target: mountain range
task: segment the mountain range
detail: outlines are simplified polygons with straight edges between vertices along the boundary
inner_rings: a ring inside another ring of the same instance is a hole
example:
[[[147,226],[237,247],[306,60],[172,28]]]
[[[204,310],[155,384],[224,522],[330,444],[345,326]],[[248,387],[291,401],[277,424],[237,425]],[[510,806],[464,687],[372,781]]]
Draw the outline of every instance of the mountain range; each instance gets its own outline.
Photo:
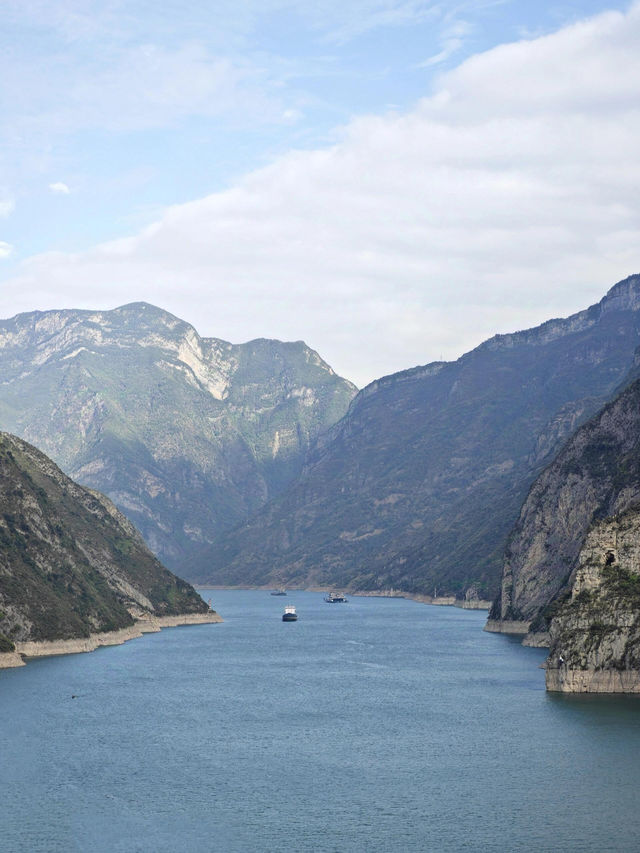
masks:
[[[260,340],[238,345],[199,337],[190,325],[155,307],[140,302],[107,312],[57,311],[31,313],[0,323],[0,418],[24,437],[0,433],[0,655],[10,654],[15,645],[126,630],[137,619],[190,615],[195,621],[212,618],[194,589],[167,571],[149,551],[131,521],[139,525],[148,544],[194,581],[227,586],[341,587],[369,593],[411,595],[422,600],[481,607],[493,602],[487,629],[525,634],[527,644],[551,646],[546,673],[549,690],[640,691],[640,275],[618,282],[599,303],[568,318],[551,320],[531,330],[496,336],[452,363],[437,362],[379,379],[358,393],[305,344]],[[24,438],[32,439],[89,488],[78,485]],[[112,496],[128,519],[96,487]]]
[[[188,576],[192,555],[219,533],[243,521],[289,483],[302,469],[304,454],[315,437],[342,417],[357,389],[339,376],[306,344],[259,340],[239,345],[199,336],[190,324],[144,302],[101,312],[66,310],[28,313],[0,322],[0,427],[27,439],[53,459],[72,479],[107,494],[136,526],[153,552],[166,564]]]
[[[615,285],[598,304],[565,319],[553,319],[531,330],[496,336],[454,362],[426,365],[380,379],[358,393],[345,416],[310,447],[302,473],[283,493],[265,504],[248,523],[218,537],[194,562],[189,578],[220,585],[344,586],[354,590],[410,594],[431,600],[485,603],[499,592],[504,547],[532,482],[554,458],[573,431],[609,401],[629,373],[640,338],[640,276],[633,276]]]

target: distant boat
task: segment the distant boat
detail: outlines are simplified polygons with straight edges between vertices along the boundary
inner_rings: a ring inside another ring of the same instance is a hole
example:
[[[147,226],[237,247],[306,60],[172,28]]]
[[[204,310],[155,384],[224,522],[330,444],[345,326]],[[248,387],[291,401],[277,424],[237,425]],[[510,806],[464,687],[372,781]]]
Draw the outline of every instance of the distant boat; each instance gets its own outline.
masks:
[[[282,588],[275,590],[271,591],[270,595],[277,596],[286,596],[287,594],[284,588]]]
[[[349,600],[346,597],[338,593],[332,592],[324,598],[325,602],[332,603],[345,603]]]
[[[297,621],[298,616],[297,615],[295,607],[292,605],[287,605],[284,610],[282,618],[282,622],[290,622]]]

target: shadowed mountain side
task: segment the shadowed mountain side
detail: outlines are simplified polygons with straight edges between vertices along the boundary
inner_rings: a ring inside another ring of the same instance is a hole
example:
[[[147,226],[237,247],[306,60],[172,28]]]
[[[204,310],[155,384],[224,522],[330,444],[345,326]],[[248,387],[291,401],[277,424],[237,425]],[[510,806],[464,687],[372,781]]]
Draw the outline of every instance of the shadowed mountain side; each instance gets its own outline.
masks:
[[[303,456],[312,440],[344,414],[357,389],[336,375],[325,362],[302,342],[259,340],[240,345],[200,337],[190,325],[162,310],[141,302],[108,311],[55,311],[27,313],[0,323],[0,425],[37,445],[77,481],[106,493],[135,524],[152,550],[169,565],[186,573],[192,553],[221,532],[244,520],[301,471]]]
[[[0,652],[10,652],[14,642],[86,638],[91,634],[118,630],[133,625],[135,617],[167,617],[188,614],[206,614],[209,608],[191,586],[165,569],[148,549],[128,520],[102,495],[79,486],[63,474],[53,462],[31,445],[11,435],[0,432]]]
[[[604,519],[617,516],[640,501],[640,379],[635,379],[622,393],[575,433],[553,462],[543,471],[531,488],[509,540],[505,556],[501,593],[493,606],[488,627],[498,631],[505,622],[512,629],[520,622],[522,634],[531,627],[532,635],[528,641],[545,644],[550,619],[555,611],[554,599],[570,588],[581,547],[590,528]]]
[[[498,591],[505,540],[534,478],[553,458],[569,435],[606,402],[628,373],[640,338],[640,276],[633,276],[615,285],[598,304],[565,320],[552,320],[532,330],[494,337],[453,363],[439,363],[383,378],[358,393],[345,417],[317,442],[298,481],[259,512],[249,524],[223,536],[204,552],[187,576],[217,584],[270,584],[340,586],[359,590],[398,591],[428,596],[491,599]]]

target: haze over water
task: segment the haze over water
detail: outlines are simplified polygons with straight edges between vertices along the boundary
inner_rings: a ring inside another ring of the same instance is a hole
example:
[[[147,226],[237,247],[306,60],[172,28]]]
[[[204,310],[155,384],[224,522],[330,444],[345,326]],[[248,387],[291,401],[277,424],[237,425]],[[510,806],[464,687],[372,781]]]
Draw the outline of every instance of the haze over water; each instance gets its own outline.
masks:
[[[485,613],[430,607],[399,599],[351,598],[347,605],[327,605],[319,593],[291,593],[284,599],[256,591],[214,591],[209,594],[226,623],[170,630],[90,654],[37,660],[22,669],[0,671],[0,821],[4,849],[15,853],[83,851],[297,851],[627,851],[636,848],[640,819],[636,796],[640,786],[640,698],[558,697],[544,692],[543,650],[527,649],[503,636],[483,633]],[[300,621],[285,625],[280,618],[285,603],[296,604]]]

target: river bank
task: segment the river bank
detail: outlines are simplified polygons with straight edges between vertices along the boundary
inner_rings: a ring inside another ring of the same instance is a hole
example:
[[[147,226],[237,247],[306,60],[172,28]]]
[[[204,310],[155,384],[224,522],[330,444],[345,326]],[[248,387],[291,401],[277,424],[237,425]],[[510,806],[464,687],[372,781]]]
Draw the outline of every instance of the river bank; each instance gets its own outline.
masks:
[[[490,610],[492,603],[491,601],[476,598],[464,599],[458,599],[454,596],[433,596],[418,594],[406,593],[399,590],[390,590],[386,591],[379,591],[357,592],[351,594],[367,597],[381,597],[402,598],[425,604],[436,606],[450,606],[468,610]]]
[[[73,654],[93,651],[102,646],[119,645],[133,639],[140,638],[146,633],[155,633],[165,628],[199,624],[218,623],[223,621],[217,612],[213,611],[207,613],[189,614],[159,617],[153,616],[137,619],[134,625],[116,631],[92,634],[87,637],[62,640],[40,641],[29,641],[15,644],[15,652],[0,653],[0,669],[22,666],[31,658],[46,656]]]
[[[453,596],[433,596],[404,592],[398,589],[359,591],[343,590],[337,587],[319,587],[315,586],[310,588],[294,587],[285,587],[289,592],[304,591],[326,593],[339,589],[349,595],[363,597],[400,598],[434,606],[451,606],[469,610],[490,610],[493,601],[476,598],[458,599]],[[204,585],[192,584],[196,590],[244,590],[269,591],[273,590],[274,586],[230,586]]]

